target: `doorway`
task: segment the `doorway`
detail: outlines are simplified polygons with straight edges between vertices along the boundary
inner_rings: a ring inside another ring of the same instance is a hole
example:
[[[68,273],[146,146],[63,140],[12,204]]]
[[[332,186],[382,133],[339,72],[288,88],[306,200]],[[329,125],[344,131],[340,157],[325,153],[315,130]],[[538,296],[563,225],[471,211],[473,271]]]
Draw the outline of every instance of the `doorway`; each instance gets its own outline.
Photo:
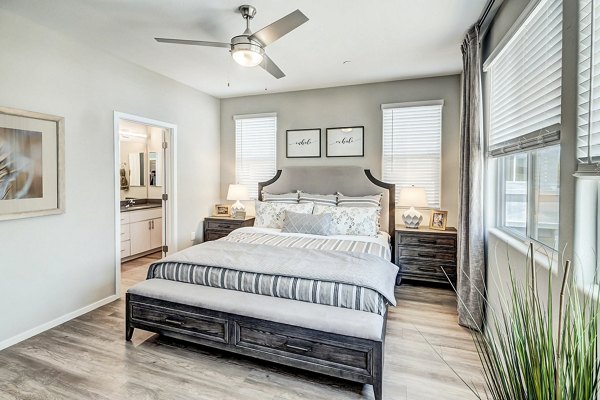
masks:
[[[158,259],[176,251],[176,188],[175,184],[176,168],[176,125],[121,112],[114,112],[115,183],[115,234],[116,294],[120,293],[121,274],[128,266],[134,266],[140,263]]]

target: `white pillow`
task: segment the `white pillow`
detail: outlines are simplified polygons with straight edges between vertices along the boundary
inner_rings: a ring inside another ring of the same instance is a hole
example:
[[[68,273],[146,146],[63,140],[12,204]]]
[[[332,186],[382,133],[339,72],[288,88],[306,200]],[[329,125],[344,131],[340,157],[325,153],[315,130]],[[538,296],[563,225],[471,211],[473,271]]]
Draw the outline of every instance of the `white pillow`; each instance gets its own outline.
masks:
[[[337,192],[338,200],[337,205],[344,207],[380,207],[383,195],[383,193],[373,195],[359,196],[346,196],[339,192]]]
[[[283,226],[286,211],[289,211],[297,213],[311,214],[315,203],[290,204],[256,201],[255,206],[256,215],[255,218],[254,226],[260,227],[264,227],[281,229]]]
[[[314,207],[313,214],[332,213],[331,235],[348,235],[375,236],[379,233],[379,219],[380,207],[335,207],[331,206],[315,205]]]
[[[279,194],[275,194],[264,191],[262,193],[262,198],[264,202],[284,203],[289,204],[297,204],[299,199],[299,194],[290,192],[290,193]]]

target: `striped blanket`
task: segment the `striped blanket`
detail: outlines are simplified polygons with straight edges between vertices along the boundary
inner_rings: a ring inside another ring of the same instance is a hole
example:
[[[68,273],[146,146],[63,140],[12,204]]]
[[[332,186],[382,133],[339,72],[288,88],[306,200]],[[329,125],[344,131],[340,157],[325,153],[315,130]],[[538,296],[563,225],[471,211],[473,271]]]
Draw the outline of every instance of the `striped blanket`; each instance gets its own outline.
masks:
[[[330,238],[319,238],[235,231],[225,238],[191,247],[151,265],[148,272],[148,279],[167,279],[182,282],[278,297],[370,312],[384,315],[388,303],[395,304],[393,290],[397,267],[386,260],[389,255],[389,249],[380,243]]]

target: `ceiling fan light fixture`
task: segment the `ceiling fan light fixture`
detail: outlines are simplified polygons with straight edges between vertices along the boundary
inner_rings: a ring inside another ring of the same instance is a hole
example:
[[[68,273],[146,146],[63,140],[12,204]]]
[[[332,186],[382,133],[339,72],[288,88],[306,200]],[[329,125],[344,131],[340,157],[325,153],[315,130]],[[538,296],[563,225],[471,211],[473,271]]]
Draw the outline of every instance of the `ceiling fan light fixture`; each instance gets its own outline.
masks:
[[[248,41],[247,37],[240,37],[234,38],[234,42],[231,47],[231,53],[233,58],[239,65],[247,67],[253,67],[259,65],[263,61],[264,55],[264,50],[258,45]],[[239,43],[234,43],[237,41]]]

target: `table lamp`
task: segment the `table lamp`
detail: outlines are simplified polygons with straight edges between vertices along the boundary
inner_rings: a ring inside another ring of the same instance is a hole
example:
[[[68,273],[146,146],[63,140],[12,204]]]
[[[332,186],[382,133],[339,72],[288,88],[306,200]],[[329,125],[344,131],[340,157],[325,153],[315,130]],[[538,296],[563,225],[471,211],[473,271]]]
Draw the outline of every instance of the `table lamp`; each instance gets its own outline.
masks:
[[[241,184],[230,184],[228,189],[227,200],[235,200],[236,202],[232,205],[231,209],[232,215],[234,218],[238,215],[245,214],[245,208],[240,200],[249,200],[248,192],[246,186]]]
[[[414,207],[427,207],[427,196],[424,188],[411,186],[409,187],[401,188],[398,201],[398,205],[401,207],[408,207],[410,208],[402,213],[402,217],[405,227],[410,228],[417,229],[422,221],[424,216]]]

